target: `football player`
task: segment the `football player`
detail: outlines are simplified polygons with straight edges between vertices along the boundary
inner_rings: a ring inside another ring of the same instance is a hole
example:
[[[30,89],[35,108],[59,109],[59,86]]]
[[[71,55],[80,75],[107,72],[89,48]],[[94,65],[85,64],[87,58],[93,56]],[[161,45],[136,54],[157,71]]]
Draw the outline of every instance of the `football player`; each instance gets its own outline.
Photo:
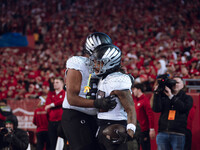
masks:
[[[66,85],[66,96],[64,100],[63,105],[62,125],[65,135],[69,142],[70,148],[72,150],[94,150],[98,149],[97,143],[95,140],[95,135],[97,128],[95,116],[97,112],[96,108],[100,108],[108,110],[113,108],[117,103],[110,98],[104,98],[100,100],[86,99],[87,92],[84,92],[84,87],[89,88],[88,83],[88,79],[90,76],[90,71],[89,58],[82,56],[73,56],[67,60],[66,65],[66,75],[65,79]],[[104,33],[99,32],[95,32],[87,37],[85,44],[85,53],[91,55],[95,47],[104,43],[113,43],[110,37]]]
[[[96,75],[101,77],[99,81],[97,89],[98,89],[97,95],[97,99],[101,99],[110,96],[114,96],[117,103],[116,107],[114,109],[108,110],[99,109],[97,116],[99,128],[97,134],[98,140],[100,144],[102,150],[126,150],[127,146],[126,142],[128,138],[131,139],[134,137],[134,133],[136,129],[136,114],[134,105],[131,93],[131,88],[132,84],[131,79],[129,75],[125,74],[121,68],[121,50],[113,44],[104,44],[95,48],[93,53],[94,69]],[[124,126],[126,130],[122,130],[122,126]]]

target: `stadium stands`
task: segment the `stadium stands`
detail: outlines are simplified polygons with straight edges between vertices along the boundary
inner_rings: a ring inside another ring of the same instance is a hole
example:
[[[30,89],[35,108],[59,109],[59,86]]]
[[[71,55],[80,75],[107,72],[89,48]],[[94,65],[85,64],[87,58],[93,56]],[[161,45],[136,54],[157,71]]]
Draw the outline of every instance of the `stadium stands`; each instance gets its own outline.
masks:
[[[21,33],[23,35],[30,35],[34,36],[36,45],[34,49],[28,47],[22,51],[20,47],[17,52],[16,48],[0,48],[0,59],[0,92],[1,90],[0,98],[22,99],[27,97],[28,92],[30,95],[29,86],[33,87],[36,95],[40,95],[43,85],[48,85],[52,87],[51,78],[57,76],[64,76],[65,64],[67,59],[73,55],[79,55],[82,49],[85,37],[92,32],[98,31],[107,33],[112,39],[115,45],[122,49],[123,53],[123,67],[136,78],[140,81],[144,82],[149,81],[148,85],[153,85],[159,68],[158,60],[164,59],[169,72],[184,77],[182,78],[199,79],[200,77],[200,2],[193,0],[189,1],[185,0],[176,0],[172,1],[168,0],[156,0],[152,1],[138,0],[115,0],[105,1],[97,0],[93,1],[85,0],[55,0],[51,1],[47,0],[3,0],[0,9],[0,36],[6,33],[13,32]]]

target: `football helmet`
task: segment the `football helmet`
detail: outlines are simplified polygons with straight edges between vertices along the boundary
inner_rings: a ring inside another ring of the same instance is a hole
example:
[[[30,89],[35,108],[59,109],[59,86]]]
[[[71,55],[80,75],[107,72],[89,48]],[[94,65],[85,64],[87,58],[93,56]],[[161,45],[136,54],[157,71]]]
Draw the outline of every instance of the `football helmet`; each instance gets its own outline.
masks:
[[[112,40],[111,39],[107,34],[100,32],[95,32],[91,34],[86,38],[84,53],[85,52],[90,55],[92,55],[93,50],[98,46],[102,44],[112,44]]]
[[[113,72],[119,68],[120,68],[121,64],[121,50],[116,46],[112,44],[102,44],[95,48],[91,57],[93,59],[94,63],[94,68],[93,66],[96,75],[100,77],[106,74]]]

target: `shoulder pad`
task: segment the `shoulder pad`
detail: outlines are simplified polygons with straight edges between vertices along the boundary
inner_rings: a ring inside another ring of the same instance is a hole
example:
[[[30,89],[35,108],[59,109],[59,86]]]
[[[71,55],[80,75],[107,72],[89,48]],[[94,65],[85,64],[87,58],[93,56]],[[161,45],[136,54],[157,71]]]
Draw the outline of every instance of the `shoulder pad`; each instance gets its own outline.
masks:
[[[130,89],[132,84],[131,80],[129,76],[120,72],[116,72],[116,73],[111,74],[106,77],[106,83],[111,84],[114,89],[118,90],[122,89],[120,90],[126,89]]]
[[[87,59],[86,57],[78,56],[74,56],[70,58],[69,58],[66,63],[66,68],[69,69],[81,70],[84,69],[85,65],[85,63]]]
[[[109,81],[114,82],[126,82],[127,83],[131,82],[130,77],[126,74],[124,74],[120,72],[118,72],[108,75],[107,79],[109,79]]]

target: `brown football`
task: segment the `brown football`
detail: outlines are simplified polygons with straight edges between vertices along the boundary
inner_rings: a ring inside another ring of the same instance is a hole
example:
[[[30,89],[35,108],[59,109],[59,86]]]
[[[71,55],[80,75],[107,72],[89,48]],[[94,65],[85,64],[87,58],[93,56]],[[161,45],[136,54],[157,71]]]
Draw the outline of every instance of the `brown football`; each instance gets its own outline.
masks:
[[[124,126],[120,124],[113,124],[107,127],[103,130],[103,134],[105,135],[107,139],[111,140],[112,139],[118,139],[119,137],[120,136],[116,133],[117,129],[120,133],[125,133],[126,131],[126,130],[125,126]]]

